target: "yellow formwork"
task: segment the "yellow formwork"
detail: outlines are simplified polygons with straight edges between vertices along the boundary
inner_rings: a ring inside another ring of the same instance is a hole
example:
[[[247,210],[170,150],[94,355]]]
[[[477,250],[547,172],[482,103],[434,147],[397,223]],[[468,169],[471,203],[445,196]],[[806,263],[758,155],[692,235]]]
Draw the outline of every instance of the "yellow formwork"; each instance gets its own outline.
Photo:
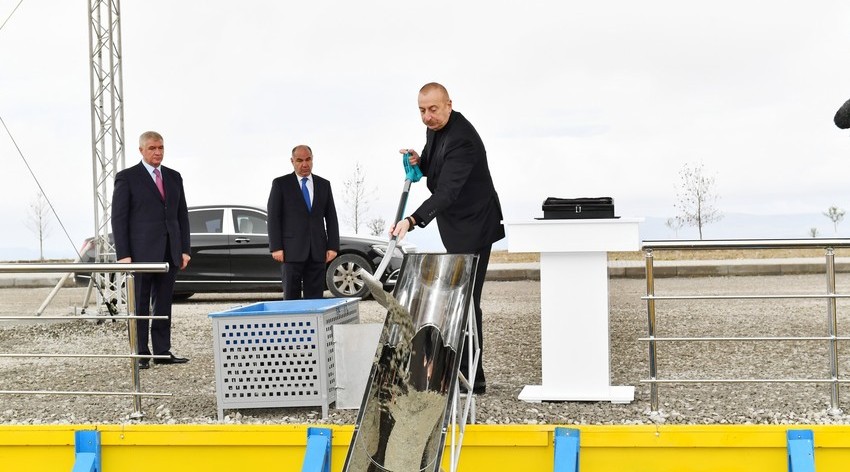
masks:
[[[241,472],[301,471],[308,426],[327,427],[322,425],[128,425],[68,425],[0,426],[0,472],[42,472],[71,471],[74,461],[74,431],[97,428],[101,434],[103,472],[170,471]],[[588,425],[575,427],[581,433],[580,468],[582,472],[620,471],[624,472],[723,471],[772,472],[787,471],[786,432],[790,429],[811,429],[814,433],[816,472],[850,470],[850,425],[759,425],[607,426]],[[531,471],[553,471],[555,425],[471,425],[467,427],[458,471],[465,472]],[[354,426],[326,426],[333,430],[332,471],[341,471]],[[447,447],[443,463],[447,471],[449,451]]]

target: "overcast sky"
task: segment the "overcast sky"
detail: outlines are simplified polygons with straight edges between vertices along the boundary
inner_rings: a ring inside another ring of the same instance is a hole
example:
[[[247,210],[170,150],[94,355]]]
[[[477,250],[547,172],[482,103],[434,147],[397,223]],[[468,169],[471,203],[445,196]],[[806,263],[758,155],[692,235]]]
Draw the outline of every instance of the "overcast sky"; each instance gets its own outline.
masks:
[[[404,180],[398,148],[422,148],[426,130],[419,119],[416,98],[419,87],[432,80],[447,86],[455,107],[475,125],[485,143],[493,176],[509,222],[538,216],[545,197],[613,196],[619,216],[674,217],[675,190],[683,164],[703,164],[706,173],[715,176],[720,209],[727,213],[821,213],[831,205],[850,208],[850,136],[832,124],[833,113],[850,95],[850,3],[845,0],[800,1],[544,1],[332,2],[124,0],[121,5],[127,166],[138,163],[137,136],[148,128],[165,135],[165,164],[183,173],[189,204],[239,203],[265,206],[272,178],[292,171],[288,151],[301,142],[314,148],[315,173],[331,180],[340,212],[346,213],[342,186],[359,162],[375,192],[368,217],[392,218]],[[94,232],[87,1],[25,0],[0,32],[0,115],[77,245]],[[38,188],[5,130],[0,128],[3,184],[0,188],[1,248],[26,247],[38,255],[33,233],[23,225]],[[52,253],[74,253],[55,221],[47,245]],[[20,0],[0,0],[0,21],[5,20]],[[428,195],[424,183],[414,184],[410,208]]]

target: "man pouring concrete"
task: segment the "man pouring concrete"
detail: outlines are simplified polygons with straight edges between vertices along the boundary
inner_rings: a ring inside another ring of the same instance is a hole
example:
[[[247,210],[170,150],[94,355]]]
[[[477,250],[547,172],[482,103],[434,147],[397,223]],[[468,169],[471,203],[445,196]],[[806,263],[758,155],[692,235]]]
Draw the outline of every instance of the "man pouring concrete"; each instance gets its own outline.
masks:
[[[493,243],[505,237],[500,203],[489,170],[484,144],[472,124],[460,113],[453,110],[449,94],[443,85],[434,82],[424,85],[419,91],[418,104],[422,121],[426,126],[426,143],[421,154],[411,149],[401,149],[400,153],[410,153],[409,164],[419,166],[427,181],[427,187],[432,194],[414,212],[394,225],[391,231],[400,240],[417,226],[424,227],[436,219],[442,242],[449,253],[475,254],[479,256],[473,293],[473,300],[477,329],[482,347],[472,392],[477,394],[486,393],[486,384],[483,366],[484,340],[482,326],[481,294]],[[468,356],[461,355],[461,372],[469,379]]]

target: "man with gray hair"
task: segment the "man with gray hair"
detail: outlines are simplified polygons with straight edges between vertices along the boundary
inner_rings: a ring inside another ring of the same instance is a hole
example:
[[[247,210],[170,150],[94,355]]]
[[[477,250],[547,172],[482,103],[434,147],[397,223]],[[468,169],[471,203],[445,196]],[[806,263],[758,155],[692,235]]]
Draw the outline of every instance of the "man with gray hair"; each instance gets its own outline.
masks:
[[[111,221],[118,263],[143,262],[169,262],[168,273],[141,273],[136,275],[135,293],[136,311],[137,316],[168,316],[165,320],[138,319],[137,347],[140,355],[151,355],[151,349],[148,345],[149,333],[153,354],[167,357],[153,360],[155,364],[184,364],[188,359],[175,356],[171,351],[171,327],[172,297],[177,271],[185,268],[191,258],[189,219],[182,177],[179,172],[161,165],[164,155],[164,138],[154,130],[142,134],[139,139],[139,150],[143,158],[139,164],[121,171],[115,176]],[[138,366],[144,370],[149,367],[149,359],[141,359]]]

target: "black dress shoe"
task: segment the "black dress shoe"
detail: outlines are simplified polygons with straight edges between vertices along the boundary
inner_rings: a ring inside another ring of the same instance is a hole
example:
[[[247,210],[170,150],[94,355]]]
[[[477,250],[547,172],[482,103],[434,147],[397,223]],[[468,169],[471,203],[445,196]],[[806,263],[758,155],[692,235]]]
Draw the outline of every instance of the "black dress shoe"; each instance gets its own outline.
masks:
[[[150,359],[140,359],[139,362],[139,369],[147,369],[150,367],[149,360]]]
[[[170,353],[166,353],[165,355],[171,356],[169,358],[161,359],[155,359],[153,360],[155,364],[181,364],[189,362],[189,358],[184,358],[178,357]]]

